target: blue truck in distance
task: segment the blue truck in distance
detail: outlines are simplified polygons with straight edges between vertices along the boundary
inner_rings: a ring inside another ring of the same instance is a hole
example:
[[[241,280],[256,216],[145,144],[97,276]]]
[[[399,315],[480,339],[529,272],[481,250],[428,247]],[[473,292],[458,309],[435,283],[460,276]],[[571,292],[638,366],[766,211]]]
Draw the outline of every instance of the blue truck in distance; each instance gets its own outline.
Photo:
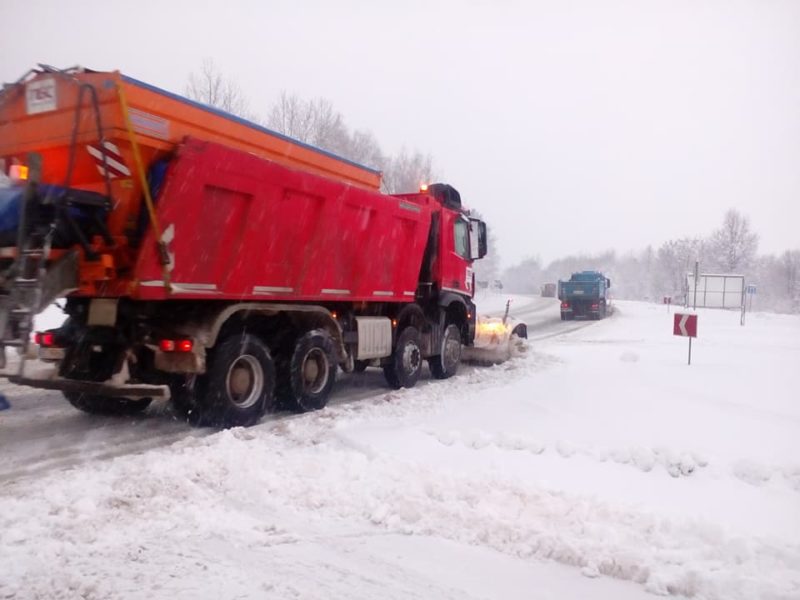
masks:
[[[595,271],[574,272],[568,281],[558,281],[558,297],[561,302],[561,320],[569,320],[579,317],[598,319],[604,318],[608,312],[608,290],[611,285],[610,279],[606,278],[604,274]]]

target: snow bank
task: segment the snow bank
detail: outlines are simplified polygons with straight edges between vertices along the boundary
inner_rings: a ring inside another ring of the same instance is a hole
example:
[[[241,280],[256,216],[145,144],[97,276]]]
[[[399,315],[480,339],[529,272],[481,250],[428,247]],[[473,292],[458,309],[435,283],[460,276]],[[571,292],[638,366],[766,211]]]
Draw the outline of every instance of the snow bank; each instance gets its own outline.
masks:
[[[526,356],[495,367],[466,369],[460,377],[409,390],[393,391],[312,414],[270,420],[260,426],[183,439],[165,448],[80,466],[66,472],[4,484],[0,496],[0,556],[4,557],[1,598],[219,598],[412,598],[500,597],[505,598],[635,598],[647,593],[707,599],[800,598],[800,407],[793,392],[800,383],[800,319],[750,316],[744,329],[731,314],[702,312],[692,367],[685,366],[685,340],[672,338],[670,316],[652,306],[621,302],[615,317],[538,343]],[[518,568],[537,579],[502,578]]]
[[[502,315],[506,307],[506,303],[510,300],[514,309],[519,309],[530,305],[536,301],[536,298],[532,296],[509,294],[504,294],[500,291],[494,290],[481,290],[476,293],[473,299],[479,315]]]

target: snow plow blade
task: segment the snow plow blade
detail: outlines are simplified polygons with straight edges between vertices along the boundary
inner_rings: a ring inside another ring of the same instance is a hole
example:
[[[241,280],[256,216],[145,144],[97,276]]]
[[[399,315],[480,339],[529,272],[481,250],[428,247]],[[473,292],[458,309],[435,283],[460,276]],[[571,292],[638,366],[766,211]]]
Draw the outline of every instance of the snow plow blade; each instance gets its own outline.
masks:
[[[510,317],[503,318],[495,317],[478,317],[476,325],[476,334],[473,346],[465,347],[461,358],[467,362],[490,365],[502,363],[512,358],[524,355],[527,350],[527,327],[525,323]]]

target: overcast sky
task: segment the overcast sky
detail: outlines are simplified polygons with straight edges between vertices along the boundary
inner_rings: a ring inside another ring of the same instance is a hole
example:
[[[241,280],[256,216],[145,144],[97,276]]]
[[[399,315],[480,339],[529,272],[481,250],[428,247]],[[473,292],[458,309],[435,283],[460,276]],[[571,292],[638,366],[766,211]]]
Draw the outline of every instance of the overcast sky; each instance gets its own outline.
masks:
[[[497,236],[504,266],[536,255],[546,262],[570,253],[639,250],[675,237],[707,234],[720,224],[726,208],[742,210],[760,236],[762,253],[800,247],[800,1],[672,1],[492,2],[387,1],[191,2],[137,0],[130,2],[0,0],[0,81],[13,81],[39,62],[65,67],[77,64],[100,70],[115,70],[179,93],[206,56],[243,88],[254,112],[264,114],[281,90],[330,99],[352,128],[371,130],[386,152],[412,147],[431,154],[442,178],[460,190],[465,203],[483,212]]]

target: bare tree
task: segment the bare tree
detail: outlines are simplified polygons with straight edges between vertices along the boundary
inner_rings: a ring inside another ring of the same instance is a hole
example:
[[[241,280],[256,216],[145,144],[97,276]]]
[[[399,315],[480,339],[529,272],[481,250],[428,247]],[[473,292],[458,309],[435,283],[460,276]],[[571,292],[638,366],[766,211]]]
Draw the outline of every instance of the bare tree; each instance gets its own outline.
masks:
[[[290,94],[284,91],[273,105],[268,116],[267,126],[290,137],[334,153],[353,161],[383,171],[383,191],[390,193],[416,192],[422,183],[430,183],[435,179],[432,157],[417,151],[410,153],[404,149],[395,156],[388,156],[383,153],[375,137],[369,132],[356,130],[351,132],[340,114],[329,100],[322,98],[305,100],[295,94]]]
[[[375,168],[381,168],[385,164],[386,160],[376,139],[370,132],[357,130],[353,132],[349,139],[348,149],[344,155],[351,160]]]
[[[487,222],[487,254],[481,259],[473,263],[476,281],[490,283],[500,278],[500,259],[497,247],[497,238],[492,227]],[[470,212],[471,217],[477,218],[485,221],[484,216],[478,211],[473,208]]]
[[[658,270],[656,288],[669,295],[677,295],[683,289],[686,276],[692,270],[696,261],[702,261],[704,256],[705,244],[703,240],[698,238],[683,238],[675,240],[669,240],[660,247],[656,255],[656,262]]]
[[[722,227],[713,233],[709,242],[709,255],[716,268],[728,273],[741,272],[748,268],[754,261],[758,246],[758,235],[750,231],[749,219],[734,209],[730,209],[725,214]]]
[[[341,114],[335,110],[330,100],[320,98],[305,100],[294,94],[289,94],[284,91],[270,111],[267,122],[268,126],[285,135],[329,151],[340,153],[348,144],[349,136]]]
[[[784,279],[786,293],[789,300],[796,305],[800,304],[800,250],[787,250],[781,257],[780,261],[782,272]]]
[[[223,76],[211,58],[205,58],[202,63],[199,72],[190,74],[184,93],[190,98],[241,117],[255,120],[249,110],[249,105],[239,85],[230,79]]]
[[[384,166],[383,186],[387,193],[409,193],[418,191],[421,183],[431,183],[435,177],[432,158],[430,155],[425,155],[418,151],[409,154],[404,148],[399,154],[386,160]]]
[[[542,271],[541,263],[539,257],[530,257],[524,259],[518,264],[505,269],[502,274],[502,278],[504,289],[510,292],[523,293],[529,294],[540,293],[542,284],[548,282],[546,277]]]

